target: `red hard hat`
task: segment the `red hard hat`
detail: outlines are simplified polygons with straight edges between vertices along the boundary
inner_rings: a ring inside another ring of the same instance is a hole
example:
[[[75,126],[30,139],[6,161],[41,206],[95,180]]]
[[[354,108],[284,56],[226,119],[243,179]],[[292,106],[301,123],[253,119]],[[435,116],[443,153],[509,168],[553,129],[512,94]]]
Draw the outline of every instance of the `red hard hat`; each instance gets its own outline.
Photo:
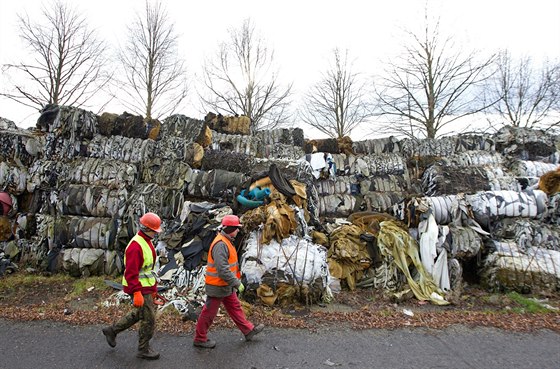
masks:
[[[145,214],[140,218],[140,224],[141,224],[150,229],[158,233],[162,231],[161,226],[161,221],[160,217],[156,214],[151,212],[149,212]]]
[[[0,191],[0,205],[3,209],[3,214],[7,214],[11,209],[13,204],[12,201],[11,197],[8,193],[4,191]]]
[[[236,227],[240,227],[242,226],[239,220],[238,216],[234,215],[225,215],[221,222],[222,226],[226,227],[229,226]]]

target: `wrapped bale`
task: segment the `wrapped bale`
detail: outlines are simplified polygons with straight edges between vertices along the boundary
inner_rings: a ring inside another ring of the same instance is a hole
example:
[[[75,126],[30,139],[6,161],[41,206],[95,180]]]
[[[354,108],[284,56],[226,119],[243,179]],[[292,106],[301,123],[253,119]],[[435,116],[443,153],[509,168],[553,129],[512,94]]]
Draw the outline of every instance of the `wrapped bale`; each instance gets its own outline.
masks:
[[[246,288],[245,297],[252,300],[262,296],[263,303],[284,305],[292,303],[296,300],[309,304],[320,301],[326,289],[328,277],[327,251],[324,247],[292,235],[279,243],[275,239],[264,245],[259,242],[260,237],[257,232],[251,232],[244,246],[241,262],[241,269]]]
[[[113,189],[103,186],[75,185],[71,184],[65,186],[60,190],[58,198],[57,207],[60,213],[66,215],[79,215],[97,217],[118,217],[122,216],[126,208],[126,202],[128,194],[126,188],[118,189]]]
[[[491,224],[491,232],[494,238],[499,239],[506,239],[514,241],[520,250],[524,251],[532,247],[539,247],[551,250],[560,251],[560,229],[554,225],[547,224],[537,219],[521,218],[505,218]]]
[[[176,114],[170,116],[163,120],[159,136],[163,138],[172,136],[179,137],[185,141],[186,143],[195,142],[200,133],[204,128],[204,121],[195,119],[180,114]]]
[[[179,160],[168,159],[157,157],[142,163],[141,168],[142,183],[155,183],[159,185],[174,189],[183,189],[185,183],[185,179],[188,178],[192,170],[190,166]]]
[[[202,161],[202,170],[208,171],[214,169],[220,169],[233,172],[242,173],[250,173],[254,166],[252,157],[245,154],[235,152],[221,151],[207,150],[204,154]]]
[[[560,252],[537,247],[531,247],[524,251],[520,250],[514,241],[502,240],[503,241],[493,240],[489,246],[493,251],[486,257],[480,274],[482,283],[493,290],[515,290],[523,293],[534,292],[553,292],[560,290]]]
[[[157,214],[163,219],[170,219],[174,218],[180,214],[184,200],[183,189],[179,190],[158,185],[154,183],[142,183],[137,186],[129,193],[128,202],[126,213],[131,214],[144,214],[147,210]]]
[[[70,248],[62,250],[62,269],[74,277],[83,277],[103,275],[104,273],[105,257],[105,251],[98,249],[91,249]]]
[[[542,215],[546,210],[548,197],[544,192],[539,190],[521,192],[511,191],[491,191],[481,192],[471,195],[466,195],[466,200],[471,206],[475,218],[480,225],[488,229],[492,221],[506,217],[519,217],[536,218]]]
[[[0,162],[0,187],[10,193],[17,195],[21,194],[25,191],[27,187],[27,183],[29,175],[25,167],[21,167],[14,165],[10,165],[5,162]]]
[[[4,129],[0,128],[3,132],[0,136],[0,162],[8,162],[18,166],[27,167],[31,165],[36,159],[41,157],[43,154],[45,143],[45,137],[32,132],[16,129]]]
[[[57,216],[54,220],[52,231],[48,233],[49,243],[52,247],[67,248],[86,248],[106,250],[113,250],[115,246],[116,236],[118,232],[118,225],[117,220],[110,218],[71,216]]]
[[[493,136],[496,143],[496,150],[504,155],[514,156],[523,160],[540,161],[548,158],[556,152],[556,137],[541,130],[536,130],[527,128],[515,127],[507,125],[503,127]]]
[[[97,135],[87,144],[86,151],[86,156],[94,158],[111,159],[118,160],[129,163],[137,163],[154,158],[156,144],[154,140],[148,139],[145,140],[137,138],[132,138],[120,136],[116,136],[106,137],[101,135]]]
[[[48,105],[43,111],[37,122],[38,126],[48,127],[47,131],[68,139],[72,141],[80,141],[83,139],[91,139],[94,135],[98,133],[98,129],[97,116],[92,112],[79,108],[68,106],[61,106],[57,109],[56,105]]]
[[[68,179],[71,183],[78,184],[87,184],[95,186],[103,186],[114,189],[119,188],[129,188],[137,183],[138,179],[138,170],[136,165],[134,164],[112,159],[92,158],[86,158],[80,157],[69,163],[68,164],[69,170]]]
[[[210,129],[221,133],[249,135],[251,130],[251,121],[249,117],[241,115],[242,116],[224,116],[220,114],[217,115],[213,113],[209,112],[205,117],[205,121]]]
[[[157,119],[145,119],[141,116],[136,116],[132,114],[125,112],[119,115],[105,112],[100,116],[97,117],[99,129],[99,133],[102,135],[109,136],[118,135],[126,137],[156,140],[159,135],[161,124]]]

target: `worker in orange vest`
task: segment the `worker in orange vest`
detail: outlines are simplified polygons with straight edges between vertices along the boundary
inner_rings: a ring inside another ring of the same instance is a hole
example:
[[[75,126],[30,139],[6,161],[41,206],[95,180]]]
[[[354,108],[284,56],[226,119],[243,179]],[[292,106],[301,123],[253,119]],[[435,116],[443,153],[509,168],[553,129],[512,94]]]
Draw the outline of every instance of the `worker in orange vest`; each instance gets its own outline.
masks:
[[[221,231],[212,242],[208,252],[207,268],[205,277],[207,299],[197,321],[193,346],[203,348],[214,348],[216,344],[215,340],[208,339],[207,333],[222,303],[227,313],[244,335],[247,341],[251,341],[255,335],[261,332],[264,328],[263,323],[255,326],[247,320],[243,311],[236,292],[243,292],[244,287],[240,280],[241,276],[236,249],[232,243],[239,232],[241,225],[238,217],[234,215],[226,215],[221,222]]]
[[[154,298],[157,294],[157,281],[153,271],[156,255],[152,240],[157,233],[161,232],[161,219],[154,213],[149,212],[140,217],[140,228],[137,234],[131,239],[126,248],[124,257],[125,269],[122,282],[124,291],[132,297],[134,309],[114,324],[101,329],[110,347],[115,347],[117,334],[127,329],[136,323],[140,322],[138,334],[139,339],[137,357],[142,359],[153,360],[158,359],[160,354],[150,348],[149,342],[153,335],[155,327],[155,315]]]

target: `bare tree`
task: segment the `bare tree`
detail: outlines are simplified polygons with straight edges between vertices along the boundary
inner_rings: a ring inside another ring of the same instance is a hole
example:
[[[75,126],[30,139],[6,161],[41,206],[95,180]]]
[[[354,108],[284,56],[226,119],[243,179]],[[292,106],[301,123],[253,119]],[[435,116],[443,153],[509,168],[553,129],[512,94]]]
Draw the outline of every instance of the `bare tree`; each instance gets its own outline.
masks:
[[[128,28],[128,38],[124,46],[120,49],[119,56],[125,79],[123,83],[126,98],[121,98],[121,102],[129,109],[150,119],[173,113],[187,95],[188,91],[185,63],[178,56],[177,43],[178,37],[174,29],[174,24],[169,20],[167,12],[159,1],[152,5],[146,0],[144,14],[136,14],[136,19]]]
[[[334,138],[341,138],[347,135],[362,122],[371,116],[371,109],[366,99],[365,82],[359,80],[359,74],[352,72],[352,67],[348,62],[348,50],[342,56],[339,48],[333,50],[334,61],[329,70],[322,74],[321,80],[310,88],[303,98],[303,106],[300,112],[300,116],[305,123]]]
[[[511,125],[518,127],[551,129],[560,125],[559,115],[560,111],[560,64],[545,62],[540,70],[535,69],[530,57],[523,57],[515,62],[507,50],[501,52],[495,62],[497,71],[494,77],[488,81],[485,91],[485,98],[490,101],[499,100],[496,104],[491,105],[486,112],[496,114]]]
[[[480,101],[475,91],[488,77],[487,71],[495,56],[491,56],[476,63],[476,52],[464,53],[456,50],[451,38],[446,38],[442,43],[439,33],[439,20],[432,31],[426,16],[424,34],[418,35],[408,31],[410,41],[405,46],[405,53],[394,62],[389,63],[386,72],[387,77],[383,78],[377,93],[381,116],[388,118],[389,124],[384,127],[384,131],[414,137],[424,136],[430,138],[435,138],[441,130],[459,119],[479,112],[486,108]]]
[[[277,71],[273,70],[274,52],[266,47],[263,40],[255,34],[255,28],[250,19],[245,19],[240,29],[229,29],[230,38],[228,42],[221,43],[215,59],[206,61],[203,72],[206,94],[200,96],[205,109],[221,113],[246,115],[251,119],[251,128],[254,132],[259,129],[271,129],[285,122],[289,115],[288,110],[292,84],[283,87],[279,84]]]
[[[2,92],[1,95],[29,107],[40,108],[47,104],[53,104],[79,106],[84,104],[101,88],[107,83],[110,77],[104,70],[106,63],[104,56],[106,49],[105,44],[96,38],[94,31],[90,30],[84,18],[61,1],[55,1],[49,8],[44,7],[42,11],[43,24],[30,19],[28,15],[18,15],[20,36],[32,52],[32,58],[18,64],[5,64],[3,70],[21,72],[26,77],[14,86],[11,92]]]

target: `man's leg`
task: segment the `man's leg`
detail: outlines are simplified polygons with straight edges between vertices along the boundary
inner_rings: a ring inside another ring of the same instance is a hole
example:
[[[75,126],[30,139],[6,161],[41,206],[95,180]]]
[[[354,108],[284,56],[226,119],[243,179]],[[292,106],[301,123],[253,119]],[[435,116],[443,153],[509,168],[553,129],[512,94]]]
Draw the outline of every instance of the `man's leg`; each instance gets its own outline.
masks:
[[[138,334],[139,338],[138,350],[137,357],[142,359],[155,360],[161,356],[158,352],[151,349],[149,344],[154,332],[155,326],[155,307],[153,301],[152,294],[144,295],[144,304],[141,309],[141,317],[139,330]]]
[[[141,308],[135,308],[120,319],[114,324],[103,328],[102,331],[110,347],[116,347],[116,340],[117,334],[129,328],[133,325],[140,320],[141,314]]]
[[[230,295],[226,297],[222,300],[228,314],[232,319],[244,335],[246,335],[253,330],[254,326],[252,323],[247,320],[243,311],[239,300],[235,292]]]
[[[141,351],[147,350],[149,347],[149,342],[153,336],[154,331],[155,327],[155,310],[151,294],[143,295],[144,299],[144,305],[140,308],[141,316],[139,329],[138,333],[139,339],[138,350]]]
[[[140,320],[141,312],[140,313],[141,308],[134,308],[130,312],[117,321],[116,323],[112,325],[113,331],[114,329],[115,334],[117,334],[129,328],[133,325]]]
[[[196,328],[194,342],[205,342],[208,340],[207,335],[208,330],[212,324],[215,317],[216,316],[222,300],[221,298],[207,296],[207,299],[198,318]]]

